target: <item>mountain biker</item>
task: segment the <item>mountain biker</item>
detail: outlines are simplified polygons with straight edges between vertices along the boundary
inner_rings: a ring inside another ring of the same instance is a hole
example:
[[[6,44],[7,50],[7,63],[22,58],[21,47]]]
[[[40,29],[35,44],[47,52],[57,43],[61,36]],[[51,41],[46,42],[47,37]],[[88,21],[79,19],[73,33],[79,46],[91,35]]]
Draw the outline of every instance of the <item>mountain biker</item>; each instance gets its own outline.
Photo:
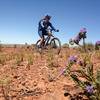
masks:
[[[57,32],[60,30],[56,30],[53,26],[50,21],[51,17],[52,16],[46,15],[44,18],[39,21],[38,28],[38,33],[41,39],[39,40],[41,40],[40,45],[41,46],[44,41],[44,37],[45,35],[49,35],[47,30],[49,27],[53,30]]]
[[[86,37],[87,29],[86,28],[82,28],[76,37],[73,39],[74,43],[76,43],[78,46],[81,39],[85,39]]]

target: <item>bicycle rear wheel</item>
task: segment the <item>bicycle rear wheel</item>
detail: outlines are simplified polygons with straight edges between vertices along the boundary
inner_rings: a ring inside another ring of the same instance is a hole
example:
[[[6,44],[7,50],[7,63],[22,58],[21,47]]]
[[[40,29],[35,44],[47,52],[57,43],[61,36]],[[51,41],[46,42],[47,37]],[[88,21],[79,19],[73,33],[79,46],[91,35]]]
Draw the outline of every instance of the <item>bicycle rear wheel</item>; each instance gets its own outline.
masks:
[[[61,49],[61,43],[59,39],[58,38],[55,38],[51,39],[50,45],[50,49],[51,49],[53,53],[58,54],[60,53]]]

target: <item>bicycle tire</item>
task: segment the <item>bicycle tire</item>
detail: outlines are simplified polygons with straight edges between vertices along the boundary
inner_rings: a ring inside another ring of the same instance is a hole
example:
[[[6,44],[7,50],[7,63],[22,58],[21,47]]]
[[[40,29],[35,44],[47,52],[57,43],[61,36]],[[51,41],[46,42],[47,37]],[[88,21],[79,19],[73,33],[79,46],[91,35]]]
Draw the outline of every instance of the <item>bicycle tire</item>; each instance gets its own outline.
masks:
[[[42,52],[42,48],[40,48],[40,41],[42,40],[38,40],[35,45],[36,50],[40,53]]]
[[[50,45],[51,49],[53,50],[55,48],[54,52],[55,50],[56,52],[55,53],[59,54],[61,50],[61,43],[59,39],[57,38],[53,38],[52,40],[51,38]],[[58,43],[58,47],[57,45],[55,41],[59,42]]]

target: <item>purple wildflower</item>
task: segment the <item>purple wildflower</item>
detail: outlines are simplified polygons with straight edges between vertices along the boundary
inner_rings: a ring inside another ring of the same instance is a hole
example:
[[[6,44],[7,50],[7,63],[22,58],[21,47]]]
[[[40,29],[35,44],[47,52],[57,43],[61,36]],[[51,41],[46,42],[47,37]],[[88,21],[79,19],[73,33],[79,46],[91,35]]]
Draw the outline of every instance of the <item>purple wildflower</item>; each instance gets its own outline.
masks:
[[[79,31],[83,33],[88,31],[86,29],[86,28],[83,28]]]
[[[69,58],[69,62],[73,63],[77,62],[77,57],[75,56],[70,56]]]
[[[93,93],[93,89],[94,90],[92,85],[87,85],[86,87],[86,91],[91,94]]]
[[[100,41],[98,41],[97,40],[96,45],[100,45]]]

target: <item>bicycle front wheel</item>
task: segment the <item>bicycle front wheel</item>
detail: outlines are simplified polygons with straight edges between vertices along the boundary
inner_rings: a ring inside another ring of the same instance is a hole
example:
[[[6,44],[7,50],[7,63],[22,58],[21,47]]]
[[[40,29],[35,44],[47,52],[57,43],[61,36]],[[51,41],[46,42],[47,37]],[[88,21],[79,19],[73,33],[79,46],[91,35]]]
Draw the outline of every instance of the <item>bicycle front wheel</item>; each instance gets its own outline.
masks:
[[[38,40],[35,45],[36,49],[39,53],[42,53],[42,46],[40,46],[40,44],[41,40]]]
[[[52,40],[51,38],[50,47],[51,48],[53,53],[58,54],[60,53],[61,49],[61,43],[59,39],[57,38],[53,38]]]

